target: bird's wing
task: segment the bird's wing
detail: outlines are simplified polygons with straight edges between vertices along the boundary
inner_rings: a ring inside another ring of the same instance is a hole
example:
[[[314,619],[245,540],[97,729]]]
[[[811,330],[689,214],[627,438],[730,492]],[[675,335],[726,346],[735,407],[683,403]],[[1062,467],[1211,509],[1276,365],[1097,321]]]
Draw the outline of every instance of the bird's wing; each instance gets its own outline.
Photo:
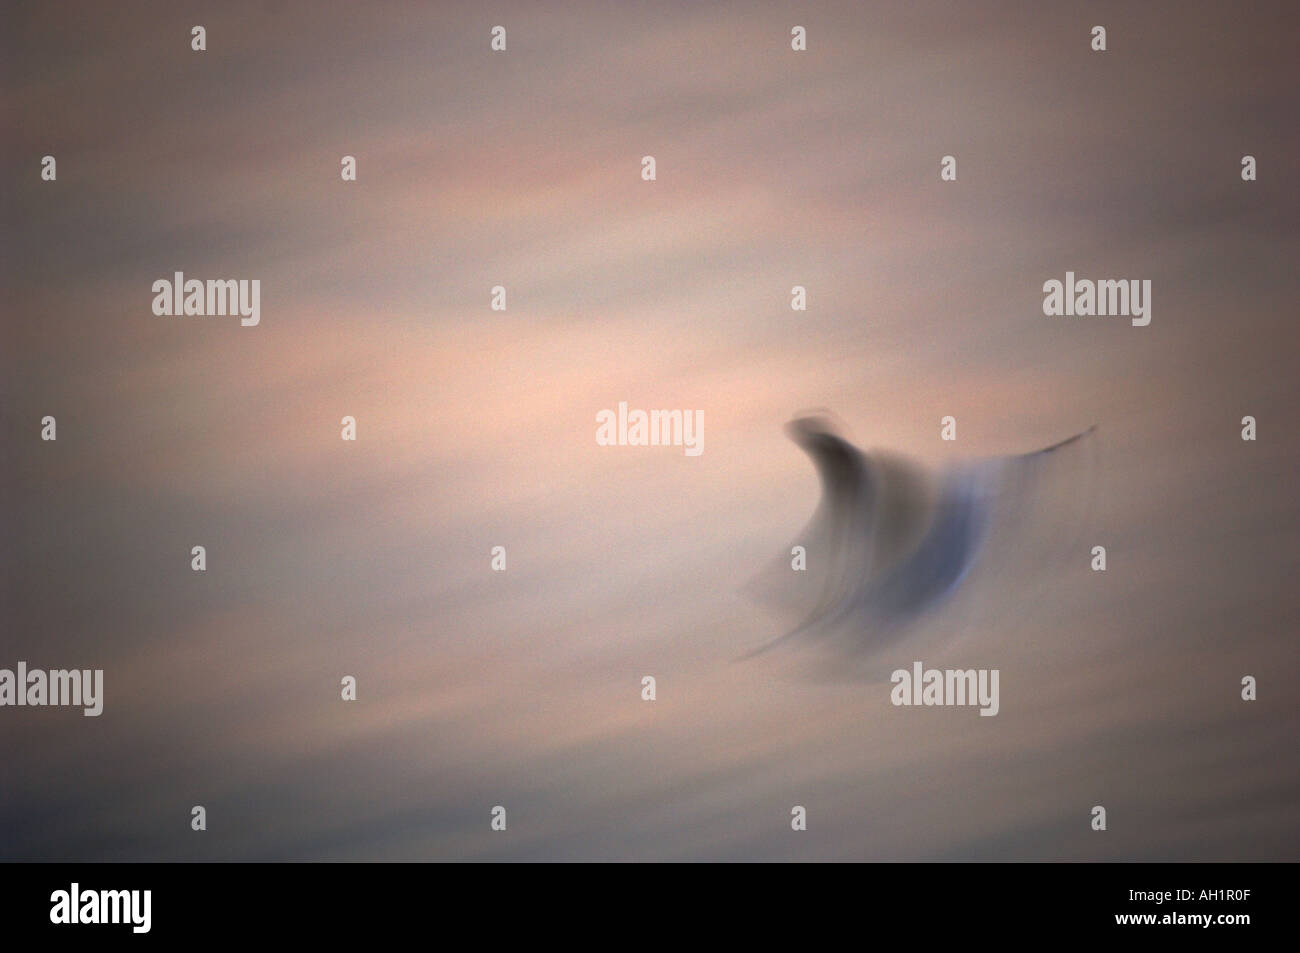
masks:
[[[1033,592],[1036,583],[1073,555],[1074,543],[1091,507],[1091,487],[1095,473],[1095,426],[1040,450],[1013,456],[977,460],[953,466],[945,473],[930,525],[914,550],[891,570],[867,581],[841,616],[854,612],[859,620],[869,619],[878,628],[905,621],[941,603],[979,566],[981,577],[994,585],[996,596],[1006,602],[1010,593]]]
[[[789,558],[783,554],[751,583],[750,592],[775,600],[784,600],[800,621],[783,638],[811,631],[827,616],[837,613],[856,598],[868,577],[897,563],[916,545],[929,519],[932,494],[923,473],[903,459],[879,454],[866,455],[833,431],[833,424],[825,417],[795,419],[786,429],[790,436],[809,455],[821,479],[822,493],[816,512],[794,543],[806,551],[806,569],[794,572]]]
[[[986,555],[1002,564],[1014,553],[1030,556],[1030,564],[1069,549],[1060,543],[1060,531],[1078,527],[1079,520],[1068,516],[1068,510],[1087,508],[1086,487],[1094,470],[1086,454],[1095,426],[1042,449],[1013,456],[970,461],[951,467],[944,475],[932,519],[918,546],[890,570],[872,579],[859,589],[854,607],[868,609],[878,619],[901,619],[935,606],[948,597]],[[1042,539],[1029,530],[1043,529]],[[987,551],[996,540],[996,550]]]
[[[815,619],[843,600],[857,581],[849,569],[867,558],[873,489],[871,474],[865,456],[849,442],[833,432],[831,423],[823,418],[804,418],[787,425],[787,433],[810,457],[821,480],[821,496],[813,515],[788,547],[745,587],[753,596],[786,609],[802,620]],[[792,549],[797,546],[803,549],[804,569],[796,570],[792,564]]]

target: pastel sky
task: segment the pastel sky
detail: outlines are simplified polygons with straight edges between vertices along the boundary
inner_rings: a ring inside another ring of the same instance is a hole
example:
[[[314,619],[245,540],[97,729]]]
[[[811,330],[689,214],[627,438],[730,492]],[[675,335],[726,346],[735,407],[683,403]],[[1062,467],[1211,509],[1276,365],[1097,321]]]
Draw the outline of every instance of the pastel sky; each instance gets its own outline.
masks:
[[[3,15],[4,316],[1,343],[3,666],[104,669],[104,715],[49,708],[0,710],[0,858],[80,860],[1295,860],[1300,853],[1297,672],[1296,260],[1300,252],[1295,4],[767,3],[8,4]],[[778,660],[735,661],[788,623],[744,593],[745,583],[787,549],[818,501],[817,476],[781,426],[804,407],[831,407],[861,442],[926,461],[1027,451],[1099,425],[1080,540],[1065,544],[1062,518],[1039,513],[1007,560],[923,625],[926,665],[1000,669],[1001,713],[892,707],[886,670],[818,680]],[[261,322],[153,315],[151,283],[174,274],[261,280]],[[1044,317],[1042,283],[1065,275],[1152,280],[1152,320]],[[703,410],[704,452],[596,445],[595,414],[618,405]],[[1088,570],[1091,545],[1108,546],[1107,573]],[[341,676],[358,678],[358,701],[339,700]],[[1110,812],[1105,835],[1088,827],[1094,804]],[[209,831],[189,830],[194,804],[208,808]],[[957,157],[958,181],[940,181],[940,157]],[[1089,49],[1092,25],[1107,26],[1108,51]],[[1244,674],[1259,677],[1258,701],[1240,700]],[[789,830],[794,804],[808,807],[808,831]],[[191,546],[207,547],[208,571],[190,571]],[[488,829],[496,804],[508,807],[508,832]],[[790,50],[792,25],[808,28],[808,51]],[[1244,154],[1258,157],[1259,181],[1241,181]],[[938,439],[943,416],[958,418],[958,441]],[[340,180],[341,156],[357,157],[357,182]],[[488,308],[492,286],[507,287],[507,312]],[[808,311],[790,310],[792,286],[808,288]],[[189,49],[193,24],[207,27],[207,51]],[[488,49],[496,23],[507,27],[507,52]],[[39,440],[44,415],[57,417],[58,441]],[[1258,441],[1239,439],[1245,414],[1258,418]],[[489,570],[494,545],[507,547],[507,572]],[[357,418],[357,442],[339,439],[343,415]],[[656,157],[657,181],[641,181],[641,156]],[[56,182],[38,176],[45,154],[57,157]],[[654,704],[639,698],[645,674],[659,683]]]

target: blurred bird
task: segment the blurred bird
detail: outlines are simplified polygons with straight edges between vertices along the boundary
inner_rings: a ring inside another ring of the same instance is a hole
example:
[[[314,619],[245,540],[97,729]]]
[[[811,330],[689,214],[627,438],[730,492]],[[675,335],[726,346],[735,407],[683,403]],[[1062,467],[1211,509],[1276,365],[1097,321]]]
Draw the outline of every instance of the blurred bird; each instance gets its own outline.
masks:
[[[821,413],[797,418],[785,426],[788,434],[812,459],[823,485],[820,504],[797,542],[806,550],[807,570],[793,573],[787,556],[756,580],[754,587],[761,594],[803,603],[802,621],[792,630],[743,657],[751,658],[797,636],[845,634],[852,649],[872,649],[905,629],[914,619],[945,602],[969,575],[996,530],[1023,523],[1048,475],[1048,463],[1072,456],[1061,451],[1090,444],[1095,426],[1043,449],[1022,455],[965,461],[933,473],[903,457],[881,452],[864,453],[839,434],[831,417]],[[1088,461],[1076,459],[1066,470],[1065,495],[1077,502]]]

